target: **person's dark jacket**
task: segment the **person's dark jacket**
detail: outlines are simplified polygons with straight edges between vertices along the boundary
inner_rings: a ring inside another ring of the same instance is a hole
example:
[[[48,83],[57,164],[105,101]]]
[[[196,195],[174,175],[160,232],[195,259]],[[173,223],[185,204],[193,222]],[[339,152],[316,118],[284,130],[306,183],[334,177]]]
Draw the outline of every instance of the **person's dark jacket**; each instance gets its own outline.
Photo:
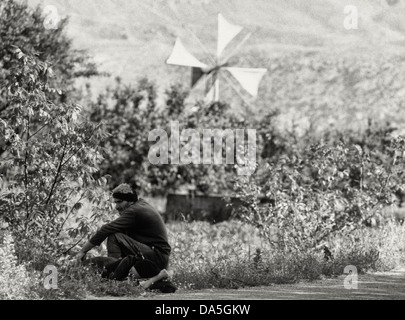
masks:
[[[154,248],[160,251],[164,254],[169,255],[171,250],[168,240],[167,231],[163,220],[160,214],[148,203],[142,199],[139,200],[125,209],[117,219],[107,224],[103,225],[89,241],[94,245],[98,246],[109,236],[116,233],[124,233],[135,240]]]

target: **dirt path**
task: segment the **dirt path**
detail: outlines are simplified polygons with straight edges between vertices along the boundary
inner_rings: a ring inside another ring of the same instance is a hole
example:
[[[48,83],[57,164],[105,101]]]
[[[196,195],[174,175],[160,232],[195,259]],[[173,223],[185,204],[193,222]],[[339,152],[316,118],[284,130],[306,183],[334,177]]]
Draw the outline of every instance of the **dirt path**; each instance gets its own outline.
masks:
[[[337,300],[405,300],[405,266],[392,271],[381,273],[382,272],[358,275],[357,289],[345,289],[345,279],[348,280],[347,275],[343,275],[335,278],[306,283],[304,282],[291,285],[277,285],[261,287],[255,287],[235,289],[209,289],[192,291],[179,289],[175,294],[165,294],[147,293],[143,296],[134,298],[132,297],[118,298],[121,300]],[[118,299],[115,297],[101,299],[110,300]],[[346,281],[346,286],[353,283],[350,281]],[[88,299],[98,299],[93,296]]]

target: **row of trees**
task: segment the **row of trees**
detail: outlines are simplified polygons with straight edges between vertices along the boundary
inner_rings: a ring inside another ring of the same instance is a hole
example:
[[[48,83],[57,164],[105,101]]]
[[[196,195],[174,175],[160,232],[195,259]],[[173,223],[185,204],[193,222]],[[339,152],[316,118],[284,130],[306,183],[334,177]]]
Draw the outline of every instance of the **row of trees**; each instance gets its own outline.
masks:
[[[164,195],[185,185],[193,185],[199,192],[218,192],[222,190],[230,190],[231,178],[237,173],[234,166],[188,164],[152,165],[148,159],[149,149],[155,142],[148,141],[148,135],[154,129],[159,128],[164,129],[170,137],[172,120],[178,122],[180,132],[184,129],[200,129],[204,128],[217,129],[243,129],[249,127],[249,123],[231,112],[229,105],[219,102],[207,106],[199,102],[191,112],[186,107],[187,90],[178,85],[174,85],[165,91],[166,98],[164,107],[157,105],[156,99],[157,95],[155,85],[145,78],[140,80],[137,86],[123,85],[118,78],[115,88],[107,88],[106,92],[98,96],[97,101],[89,104],[89,118],[95,122],[104,121],[106,128],[110,135],[102,144],[104,151],[103,155],[105,160],[100,167],[100,173],[111,176],[112,185],[124,182],[128,183],[152,195]],[[225,153],[225,144],[222,151]],[[201,154],[204,148],[200,147]]]

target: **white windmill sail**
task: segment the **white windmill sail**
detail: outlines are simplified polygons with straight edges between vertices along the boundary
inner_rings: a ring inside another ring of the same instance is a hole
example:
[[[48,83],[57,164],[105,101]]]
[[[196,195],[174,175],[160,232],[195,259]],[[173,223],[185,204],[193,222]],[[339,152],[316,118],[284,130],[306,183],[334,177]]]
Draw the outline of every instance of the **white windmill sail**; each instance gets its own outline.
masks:
[[[195,67],[199,68],[204,69],[208,67],[207,65],[201,62],[190,53],[188,52],[184,46],[179,38],[177,38],[174,47],[170,56],[167,60],[166,63],[168,64],[184,66]]]
[[[221,57],[220,56],[225,48],[234,37],[238,34],[239,34],[242,29],[242,27],[235,25],[232,24],[226,21],[224,17],[219,12],[218,17],[218,32],[217,53],[217,57]]]
[[[262,78],[267,71],[267,69],[261,68],[243,68],[229,67],[224,69],[228,70],[228,71],[235,77],[243,88],[249,93],[256,98],[258,92],[259,85]]]

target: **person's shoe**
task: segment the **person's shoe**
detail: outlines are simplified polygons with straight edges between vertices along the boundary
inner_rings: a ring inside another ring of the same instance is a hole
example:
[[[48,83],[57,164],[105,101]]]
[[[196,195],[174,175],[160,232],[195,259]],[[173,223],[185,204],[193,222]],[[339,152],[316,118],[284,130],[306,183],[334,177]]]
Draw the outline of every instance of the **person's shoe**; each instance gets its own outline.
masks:
[[[172,282],[167,279],[163,279],[165,280],[160,280],[152,284],[148,289],[149,290],[157,290],[163,293],[174,293],[177,289],[177,288]]]

